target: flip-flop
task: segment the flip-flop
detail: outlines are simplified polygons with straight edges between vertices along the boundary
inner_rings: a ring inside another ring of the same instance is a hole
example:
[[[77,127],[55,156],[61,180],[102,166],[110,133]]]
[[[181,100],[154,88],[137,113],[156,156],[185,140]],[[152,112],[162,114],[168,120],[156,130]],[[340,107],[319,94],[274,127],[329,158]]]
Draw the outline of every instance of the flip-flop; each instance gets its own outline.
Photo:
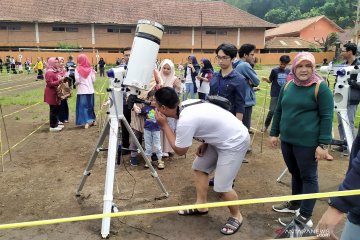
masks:
[[[188,209],[184,210],[181,211],[183,211],[182,214],[179,210],[178,213],[178,214],[184,216],[199,215],[203,215],[208,214],[208,211],[202,212],[197,209]]]
[[[239,230],[243,223],[243,221],[241,222],[235,218],[233,217],[229,217],[227,221],[224,226],[220,229],[220,232],[225,235],[230,235],[234,234]],[[227,232],[230,230],[232,230],[232,232]],[[224,228],[226,229],[225,231],[223,230]]]

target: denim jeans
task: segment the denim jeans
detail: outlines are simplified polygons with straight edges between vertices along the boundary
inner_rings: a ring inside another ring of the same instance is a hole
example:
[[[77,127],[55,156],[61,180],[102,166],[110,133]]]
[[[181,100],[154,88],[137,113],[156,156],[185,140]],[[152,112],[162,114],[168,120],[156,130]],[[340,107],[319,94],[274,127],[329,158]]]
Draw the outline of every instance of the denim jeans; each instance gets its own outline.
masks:
[[[185,94],[183,96],[183,101],[188,99],[188,95],[190,92],[190,95],[191,99],[195,99],[194,86],[194,84],[192,83],[185,83]]]
[[[271,97],[270,105],[269,107],[269,111],[266,118],[264,125],[267,129],[269,127],[274,114],[275,109],[276,109],[278,98],[279,97]]]
[[[319,191],[318,182],[317,162],[315,158],[315,153],[316,147],[308,147],[296,146],[292,144],[284,142],[281,142],[281,147],[284,160],[287,166],[289,171],[292,175],[292,194],[294,195],[301,194],[316,193]],[[300,205],[300,214],[307,218],[311,216],[315,205],[316,199],[308,199],[310,200],[294,201],[291,202],[295,205]]]
[[[140,144],[140,145],[142,144],[142,140],[143,134],[141,132],[134,129],[132,129],[133,132],[135,136]],[[136,150],[138,149],[133,138],[130,139],[130,144],[129,149],[132,150]],[[138,156],[138,152],[136,151],[131,151],[131,157],[136,157]]]
[[[355,119],[358,105],[348,105],[347,107],[347,111],[349,120],[349,124],[353,135],[353,137],[355,137],[354,134],[355,133],[354,126]],[[337,115],[338,123],[338,129],[340,137],[340,140],[345,140],[345,135],[342,122],[341,119],[339,112]]]
[[[360,226],[350,222],[351,221],[347,220],[344,227],[340,240],[354,240],[359,239],[360,233]]]
[[[162,157],[162,151],[160,137],[160,131],[151,131],[144,129],[144,133],[145,151],[145,155],[147,156],[151,156],[153,152],[153,150],[156,154],[158,160],[160,160]]]
[[[243,124],[247,127],[248,130],[250,130],[251,124],[252,107],[252,106],[249,107],[245,107],[245,110],[243,116],[243,121],[242,119]]]

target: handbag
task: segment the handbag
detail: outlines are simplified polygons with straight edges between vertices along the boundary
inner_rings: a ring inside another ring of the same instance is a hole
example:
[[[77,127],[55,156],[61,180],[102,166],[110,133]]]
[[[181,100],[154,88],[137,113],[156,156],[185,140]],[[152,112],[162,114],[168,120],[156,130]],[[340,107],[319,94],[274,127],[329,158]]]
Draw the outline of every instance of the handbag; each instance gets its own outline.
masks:
[[[69,86],[68,81],[64,81],[66,82],[62,82],[58,85],[57,90],[57,96],[62,100],[66,99],[70,97],[71,97],[71,90]]]

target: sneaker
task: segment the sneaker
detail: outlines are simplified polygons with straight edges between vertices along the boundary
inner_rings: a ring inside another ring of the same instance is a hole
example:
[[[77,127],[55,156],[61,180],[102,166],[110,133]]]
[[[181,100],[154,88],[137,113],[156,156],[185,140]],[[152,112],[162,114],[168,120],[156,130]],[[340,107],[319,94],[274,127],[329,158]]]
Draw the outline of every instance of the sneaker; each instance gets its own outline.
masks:
[[[149,166],[146,161],[144,167],[147,168],[149,168]]]
[[[261,128],[261,132],[263,133],[267,131],[268,127],[265,126]]]
[[[212,179],[209,179],[208,185],[210,186],[214,186],[214,177],[210,178]]]
[[[272,209],[277,212],[288,213],[295,213],[299,211],[299,207],[298,206],[294,206],[291,202],[285,202],[277,205],[273,205],[272,208]]]
[[[60,124],[56,127],[63,129],[64,127],[64,125],[60,125]]]
[[[158,160],[158,169],[164,169],[165,167],[164,161],[162,160]]]
[[[311,217],[306,218],[304,217],[299,213],[294,217],[289,217],[279,218],[278,220],[281,225],[286,226],[293,220],[295,219],[311,228],[312,226],[313,228],[313,223],[311,219]]]
[[[130,162],[131,166],[138,166],[138,162],[137,157],[131,157]]]
[[[169,153],[165,152],[162,154],[162,157],[167,158],[169,157]]]
[[[50,132],[58,132],[62,130],[62,128],[58,126],[59,127],[51,128],[50,126]]]
[[[152,153],[151,158],[152,161],[157,161],[158,159],[156,153]]]

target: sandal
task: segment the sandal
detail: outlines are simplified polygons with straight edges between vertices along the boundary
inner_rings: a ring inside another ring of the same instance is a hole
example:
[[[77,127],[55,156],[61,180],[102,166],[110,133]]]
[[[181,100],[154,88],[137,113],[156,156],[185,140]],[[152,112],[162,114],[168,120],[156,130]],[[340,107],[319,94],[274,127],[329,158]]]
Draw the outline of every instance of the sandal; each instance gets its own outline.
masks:
[[[180,210],[179,209],[178,214],[183,216],[198,215],[203,215],[208,214],[208,211],[206,211],[202,212],[197,209],[188,209],[184,210]]]
[[[242,225],[243,221],[241,222],[235,218],[233,217],[229,217],[225,225],[221,228],[220,232],[225,235],[230,235],[234,234],[239,230]]]

